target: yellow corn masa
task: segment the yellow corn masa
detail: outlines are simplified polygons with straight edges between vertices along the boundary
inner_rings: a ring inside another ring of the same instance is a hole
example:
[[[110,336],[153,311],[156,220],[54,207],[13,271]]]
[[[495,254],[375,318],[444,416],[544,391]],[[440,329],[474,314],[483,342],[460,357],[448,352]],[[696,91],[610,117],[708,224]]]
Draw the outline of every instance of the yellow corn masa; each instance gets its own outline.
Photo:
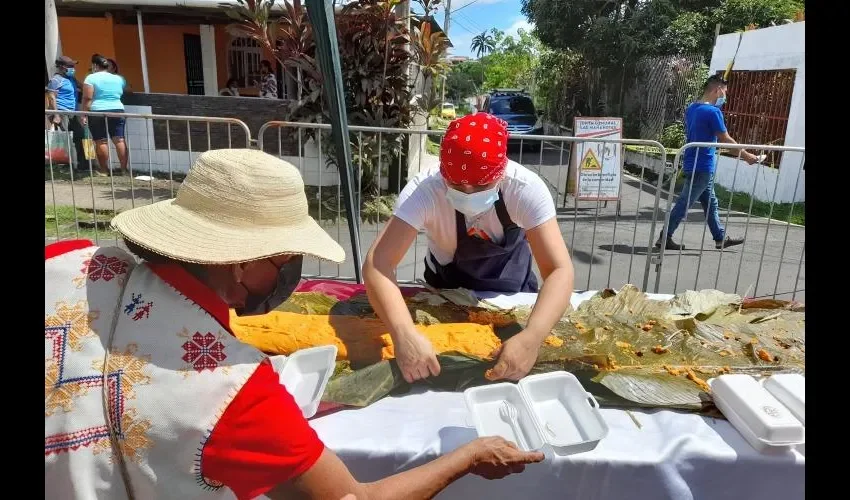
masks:
[[[371,363],[394,357],[394,348],[386,327],[381,320],[338,315],[308,315],[276,311],[258,316],[237,317],[231,310],[230,325],[237,338],[269,354],[281,354],[288,355],[298,350],[325,345],[336,345],[338,349],[337,360],[349,360],[354,362]],[[488,357],[500,344],[492,326],[469,323],[444,323],[432,325],[416,325],[417,329],[429,339],[438,353],[456,351],[480,357]]]

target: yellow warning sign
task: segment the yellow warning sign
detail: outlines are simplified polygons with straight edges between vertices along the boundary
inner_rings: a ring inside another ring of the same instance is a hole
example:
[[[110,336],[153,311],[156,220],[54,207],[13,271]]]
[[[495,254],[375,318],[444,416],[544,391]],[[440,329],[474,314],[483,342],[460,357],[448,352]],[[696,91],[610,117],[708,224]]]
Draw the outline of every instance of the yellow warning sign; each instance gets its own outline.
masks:
[[[581,165],[581,170],[601,170],[601,165],[597,158],[592,149],[588,149],[582,160]]]

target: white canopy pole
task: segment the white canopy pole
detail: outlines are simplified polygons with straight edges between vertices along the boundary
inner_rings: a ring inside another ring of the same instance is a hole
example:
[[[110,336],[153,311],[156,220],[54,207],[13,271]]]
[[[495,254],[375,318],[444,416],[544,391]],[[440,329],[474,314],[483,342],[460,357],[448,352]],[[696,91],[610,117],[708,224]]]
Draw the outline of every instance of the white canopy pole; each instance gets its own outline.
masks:
[[[144,89],[145,93],[150,93],[150,89],[148,69],[147,63],[145,42],[143,29],[142,16],[141,10],[136,10],[137,18],[139,42],[140,42],[140,54],[142,70]]]

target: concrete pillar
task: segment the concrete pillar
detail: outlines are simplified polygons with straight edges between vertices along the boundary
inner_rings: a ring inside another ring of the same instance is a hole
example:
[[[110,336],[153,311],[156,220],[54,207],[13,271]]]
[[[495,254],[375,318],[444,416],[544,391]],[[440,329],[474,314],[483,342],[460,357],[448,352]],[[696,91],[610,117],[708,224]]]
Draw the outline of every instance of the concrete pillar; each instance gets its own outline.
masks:
[[[61,55],[60,38],[59,31],[58,16],[56,11],[55,0],[45,0],[45,59],[48,75],[52,75],[54,71],[56,58]]]
[[[218,78],[216,60],[215,27],[212,25],[200,25],[201,50],[202,60],[204,87],[205,95],[210,96],[214,96],[218,95]]]

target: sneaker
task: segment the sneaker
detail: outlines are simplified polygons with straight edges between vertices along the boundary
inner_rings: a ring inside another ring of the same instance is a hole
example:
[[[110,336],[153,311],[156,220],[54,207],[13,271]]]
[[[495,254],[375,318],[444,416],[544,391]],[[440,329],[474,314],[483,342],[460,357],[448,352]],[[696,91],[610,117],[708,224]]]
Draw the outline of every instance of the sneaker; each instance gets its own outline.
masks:
[[[684,245],[680,245],[674,242],[672,238],[668,237],[666,243],[664,250],[668,250],[677,251],[686,249]],[[661,238],[655,243],[655,248],[660,249],[661,245]]]
[[[743,238],[731,238],[726,236],[724,240],[719,241],[715,241],[715,245],[718,250],[735,246],[743,244],[746,240]]]

